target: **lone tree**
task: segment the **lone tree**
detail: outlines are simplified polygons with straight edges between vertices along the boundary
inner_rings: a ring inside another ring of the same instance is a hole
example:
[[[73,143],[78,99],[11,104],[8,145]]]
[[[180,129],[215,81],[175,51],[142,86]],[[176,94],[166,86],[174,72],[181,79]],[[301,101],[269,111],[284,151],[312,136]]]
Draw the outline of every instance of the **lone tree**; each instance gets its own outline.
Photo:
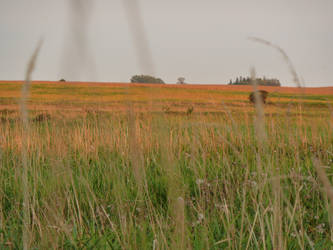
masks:
[[[58,81],[63,82],[67,81],[63,78],[62,78]]]
[[[262,103],[266,104],[265,103],[269,93],[267,91],[263,90],[259,90],[258,93],[258,98],[261,99]],[[252,103],[256,103],[256,101],[255,92],[251,92],[249,96],[249,101]]]
[[[129,80],[133,83],[145,83],[160,84],[164,84],[164,82],[161,78],[157,78],[149,75],[135,75]]]
[[[185,84],[185,78],[183,77],[179,77],[177,80],[177,84]]]

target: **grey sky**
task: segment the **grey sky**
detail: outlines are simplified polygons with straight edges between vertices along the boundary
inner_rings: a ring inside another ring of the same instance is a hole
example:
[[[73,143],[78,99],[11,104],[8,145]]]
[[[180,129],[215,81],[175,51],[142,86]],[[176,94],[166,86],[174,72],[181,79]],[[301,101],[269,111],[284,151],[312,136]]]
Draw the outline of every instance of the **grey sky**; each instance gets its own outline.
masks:
[[[189,83],[209,83],[213,84],[226,83],[240,75],[248,76],[251,65],[255,67],[258,75],[279,78],[284,86],[294,86],[287,67],[282,58],[277,51],[263,45],[249,41],[246,37],[253,36],[260,37],[280,46],[288,53],[298,73],[304,80],[307,86],[333,86],[333,33],[331,27],[333,23],[333,0],[327,0],[227,0],[140,0],[139,4],[152,56],[155,74],[167,82],[174,83],[179,76],[184,76]],[[85,27],[80,29],[79,36],[72,32],[76,22],[68,0],[0,0],[0,79],[9,80],[19,80],[23,78],[27,61],[39,39],[43,36],[44,42],[33,78],[37,80],[58,80],[62,78],[69,80],[108,81],[128,81],[133,74],[149,73],[141,71],[128,23],[127,17],[122,0],[92,0],[84,13]],[[77,48],[77,40],[82,41]]]

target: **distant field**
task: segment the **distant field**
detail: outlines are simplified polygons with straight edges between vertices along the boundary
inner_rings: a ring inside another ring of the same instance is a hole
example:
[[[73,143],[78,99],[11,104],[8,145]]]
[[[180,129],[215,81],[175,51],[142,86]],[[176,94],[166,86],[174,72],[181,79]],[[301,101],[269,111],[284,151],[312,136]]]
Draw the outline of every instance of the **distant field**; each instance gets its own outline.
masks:
[[[205,85],[162,85],[140,84],[114,83],[43,82],[37,81],[32,83],[29,105],[32,110],[52,110],[56,109],[71,110],[79,110],[89,108],[93,108],[102,111],[123,111],[127,109],[128,101],[135,103],[134,108],[139,111],[161,111],[167,106],[170,111],[180,112],[187,109],[189,105],[193,106],[196,112],[217,112],[221,111],[226,107],[237,110],[244,110],[253,106],[248,103],[248,95],[253,90],[252,86]],[[259,87],[270,93],[268,100],[267,112],[272,113],[281,111],[285,106],[291,103],[301,103],[311,111],[315,107],[326,107],[333,104],[333,87],[315,88],[306,88],[302,89],[287,87]],[[0,81],[0,109],[17,109],[17,101],[21,94],[20,90],[22,82],[16,81],[17,82]]]
[[[23,240],[32,249],[251,249],[333,249],[333,223],[330,219],[331,214],[329,190],[333,175],[333,88],[291,88],[259,87],[270,92],[267,105],[255,108],[248,100],[252,86],[198,85],[149,85],[114,83],[87,83],[33,82],[28,103],[28,121],[23,124],[19,106],[22,82],[1,81],[0,86],[0,249],[22,249]],[[22,240],[22,230],[28,236]]]

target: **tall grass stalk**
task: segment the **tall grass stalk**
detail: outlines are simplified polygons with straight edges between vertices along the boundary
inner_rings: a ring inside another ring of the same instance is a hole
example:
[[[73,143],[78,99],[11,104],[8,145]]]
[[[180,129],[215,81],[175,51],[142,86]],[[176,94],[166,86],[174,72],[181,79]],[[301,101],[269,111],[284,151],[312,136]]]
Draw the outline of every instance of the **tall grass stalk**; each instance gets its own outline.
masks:
[[[28,99],[31,80],[31,75],[35,67],[35,64],[43,41],[40,41],[37,46],[32,55],[28,63],[25,77],[25,81],[22,87],[21,98],[20,102],[21,120],[23,129],[22,138],[22,185],[23,201],[22,205],[23,211],[23,226],[22,235],[23,249],[29,249],[30,240],[31,236],[30,231],[30,186],[28,182],[29,169],[30,167],[28,155],[29,151],[28,145],[29,143],[29,125],[27,103],[26,105]]]
[[[279,166],[275,166],[271,164],[271,160],[267,148],[268,148],[267,139],[264,110],[264,105],[263,100],[259,94],[256,81],[256,75],[255,70],[253,67],[251,70],[251,76],[255,99],[255,107],[256,111],[255,124],[256,133],[258,145],[257,159],[257,163],[258,171],[259,175],[271,176],[272,186],[273,200],[272,202],[273,212],[272,233],[271,233],[273,248],[276,249],[281,249],[285,248],[285,246],[283,238],[281,202],[281,197],[282,193],[281,190],[280,175]],[[258,200],[258,204],[264,203],[262,199],[268,194],[263,191],[259,191]],[[265,180],[258,180],[259,182],[260,190],[265,190],[266,185]],[[258,206],[255,219],[256,220],[257,216],[261,216],[260,208]]]

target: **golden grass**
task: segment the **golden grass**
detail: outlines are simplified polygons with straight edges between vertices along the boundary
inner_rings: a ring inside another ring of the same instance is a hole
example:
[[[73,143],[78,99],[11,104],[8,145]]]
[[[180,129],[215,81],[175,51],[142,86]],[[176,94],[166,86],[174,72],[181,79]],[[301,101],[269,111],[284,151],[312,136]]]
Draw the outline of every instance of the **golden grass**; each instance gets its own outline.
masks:
[[[163,88],[182,89],[196,89],[213,90],[236,91],[241,91],[252,92],[252,86],[246,85],[238,85],[212,84],[187,84],[183,85],[169,84],[140,84],[136,83],[116,82],[74,82],[44,81],[32,81],[33,84],[44,84],[53,87],[54,85],[59,86],[75,85],[82,88],[87,87],[92,88],[90,87],[107,88],[105,89],[112,88],[137,87]],[[265,91],[272,92],[295,94],[302,93],[299,87],[279,87],[263,86],[259,86],[258,89],[267,90]],[[305,94],[324,95],[333,95],[333,87],[307,87],[303,89]],[[4,84],[13,84],[15,87],[15,84],[23,84],[23,81],[10,81],[0,80],[0,86]]]
[[[139,112],[151,111],[160,112],[167,109],[172,112],[186,112],[189,106],[194,106],[194,112],[224,112],[226,107],[231,110],[243,112],[253,112],[253,107],[248,102],[248,95],[252,90],[251,86],[206,85],[161,85],[114,83],[51,82],[35,81],[32,84],[30,98],[28,103],[29,109],[37,111],[69,111],[78,112],[91,109],[100,111],[119,112],[126,112],[128,108],[128,101],[134,102],[134,111]],[[305,104],[324,105],[333,105],[333,98],[326,99],[325,96],[333,96],[333,87],[317,88],[305,88],[301,92],[299,88],[281,87],[266,87],[260,86],[257,88],[266,90],[272,94],[268,100],[270,104],[265,106],[265,110],[266,114],[271,114],[284,112],[288,103],[295,103],[294,95],[306,97],[297,100]],[[0,81],[0,109],[17,110],[17,101],[20,97],[20,89],[23,82],[17,81]],[[316,112],[316,107],[306,106],[306,113]],[[148,109],[148,103],[155,103]],[[321,98],[323,94],[325,98]]]

